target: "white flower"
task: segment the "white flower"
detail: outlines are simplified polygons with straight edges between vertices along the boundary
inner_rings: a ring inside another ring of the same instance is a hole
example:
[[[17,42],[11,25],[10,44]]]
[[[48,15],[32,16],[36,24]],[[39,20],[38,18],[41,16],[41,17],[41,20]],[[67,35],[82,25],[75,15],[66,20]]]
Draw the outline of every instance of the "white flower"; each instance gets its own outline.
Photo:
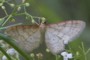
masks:
[[[72,55],[72,53],[68,53],[70,54],[67,54],[67,56],[69,59],[73,58]]]
[[[7,60],[7,58],[8,57],[4,56],[3,55],[2,60]]]
[[[11,55],[12,56],[16,54],[18,52],[14,51],[16,50],[12,48],[7,50],[7,54]]]
[[[67,56],[68,53],[67,52],[63,52],[60,54],[64,57]]]
[[[64,52],[62,52],[61,55],[62,55],[64,60],[72,59],[73,58],[72,53]]]

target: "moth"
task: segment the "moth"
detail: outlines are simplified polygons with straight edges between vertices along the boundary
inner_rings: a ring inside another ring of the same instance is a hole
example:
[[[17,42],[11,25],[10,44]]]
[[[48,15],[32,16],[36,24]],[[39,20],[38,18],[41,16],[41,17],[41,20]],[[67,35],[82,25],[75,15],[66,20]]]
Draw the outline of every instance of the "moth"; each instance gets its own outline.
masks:
[[[42,35],[42,32],[46,32],[44,34],[45,42],[47,47],[51,52],[51,53],[55,55],[63,51],[64,49],[65,51],[65,42],[70,42],[74,40],[75,38],[79,36],[84,29],[86,24],[85,23],[84,21],[78,20],[68,20],[70,21],[59,22],[61,23],[50,24],[46,24],[42,23],[39,25],[35,24],[37,25],[19,25],[10,27],[6,29],[5,34],[7,34],[7,35],[12,37],[18,45],[19,46],[24,50],[28,52],[30,52],[38,47],[40,47],[38,46],[42,43],[41,39]]]

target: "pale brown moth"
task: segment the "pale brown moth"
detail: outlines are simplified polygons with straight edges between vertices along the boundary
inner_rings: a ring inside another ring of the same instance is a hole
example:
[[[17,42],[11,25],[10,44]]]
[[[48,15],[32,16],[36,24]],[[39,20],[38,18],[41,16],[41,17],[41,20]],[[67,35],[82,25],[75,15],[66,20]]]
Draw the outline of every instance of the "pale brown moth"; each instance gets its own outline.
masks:
[[[59,53],[63,51],[64,49],[65,51],[65,44],[64,44],[66,41],[71,42],[75,38],[81,34],[81,33],[85,27],[85,22],[78,20],[69,20],[71,21],[66,21],[54,24],[49,24],[47,25],[42,23],[39,25],[23,25],[13,26],[6,29],[5,33],[10,36],[14,39],[15,39],[15,40],[18,45],[19,46],[24,50],[28,52],[30,52],[38,47],[39,47],[39,46],[41,43],[41,36],[42,36],[41,32],[45,32],[45,42],[47,47],[54,55]]]

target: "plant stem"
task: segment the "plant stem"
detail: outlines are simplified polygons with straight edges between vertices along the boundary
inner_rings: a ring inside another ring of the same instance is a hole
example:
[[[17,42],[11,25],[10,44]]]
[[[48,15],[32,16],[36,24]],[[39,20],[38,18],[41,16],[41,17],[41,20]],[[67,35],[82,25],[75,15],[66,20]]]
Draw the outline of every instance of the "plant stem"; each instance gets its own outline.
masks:
[[[85,57],[85,60],[87,60],[87,59],[84,46],[83,41],[82,43],[82,50]]]
[[[90,48],[89,48],[86,53],[85,55],[86,55],[90,52]]]
[[[58,55],[56,55],[56,59],[54,60],[58,60]]]
[[[8,14],[6,10],[4,9],[3,9],[6,15],[7,17],[8,15]]]
[[[9,26],[4,27],[0,27],[0,30],[6,29],[14,26],[21,25],[23,24],[21,23],[16,23],[18,24],[14,24]]]
[[[9,15],[7,19],[5,21],[1,26],[4,26],[12,16],[13,15]]]

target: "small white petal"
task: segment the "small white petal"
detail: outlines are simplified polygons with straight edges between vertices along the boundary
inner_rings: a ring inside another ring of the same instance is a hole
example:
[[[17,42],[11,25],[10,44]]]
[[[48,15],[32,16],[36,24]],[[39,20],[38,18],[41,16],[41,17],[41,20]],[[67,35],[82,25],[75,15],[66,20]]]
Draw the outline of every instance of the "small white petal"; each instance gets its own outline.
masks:
[[[69,59],[73,58],[73,57],[72,53],[68,53],[70,54],[67,54],[67,56]]]
[[[2,60],[7,60],[7,58],[8,57],[4,56],[3,55]]]
[[[68,53],[67,52],[63,52],[60,54],[64,57],[66,57]]]
[[[16,54],[16,51],[12,48],[7,50],[7,54],[13,55]]]
[[[63,57],[63,60],[68,60],[68,57]]]

